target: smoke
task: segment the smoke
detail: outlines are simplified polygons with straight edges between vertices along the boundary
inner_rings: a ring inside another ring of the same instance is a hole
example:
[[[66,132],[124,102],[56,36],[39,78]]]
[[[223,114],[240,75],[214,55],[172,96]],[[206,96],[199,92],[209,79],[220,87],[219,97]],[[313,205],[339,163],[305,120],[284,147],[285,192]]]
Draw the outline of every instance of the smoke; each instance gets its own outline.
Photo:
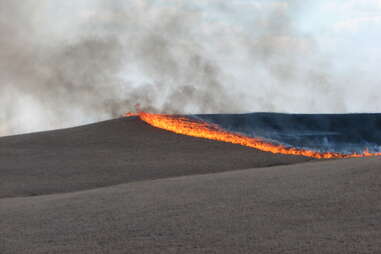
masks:
[[[246,27],[233,21],[246,8],[243,2],[229,4],[224,1],[213,0],[205,1],[205,6],[201,7],[184,0],[165,2],[145,0],[119,1],[100,0],[96,1],[39,1],[25,0],[22,5],[10,0],[0,0],[0,108],[0,136],[33,131],[66,127],[116,117],[133,110],[137,103],[142,109],[152,112],[175,113],[235,113],[249,111],[308,112],[344,112],[350,109],[342,88],[347,84],[333,75],[329,61],[322,56],[313,38],[298,31],[295,27],[295,19],[302,8],[295,1],[277,2],[254,2],[251,10],[254,17]]]

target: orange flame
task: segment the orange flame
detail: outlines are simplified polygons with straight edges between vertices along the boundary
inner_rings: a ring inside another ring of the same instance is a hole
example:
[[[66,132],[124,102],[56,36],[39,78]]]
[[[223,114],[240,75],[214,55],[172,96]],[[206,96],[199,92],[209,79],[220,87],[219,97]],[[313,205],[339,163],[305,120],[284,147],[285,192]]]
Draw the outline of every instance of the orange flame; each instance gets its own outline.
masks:
[[[269,143],[258,138],[254,138],[226,131],[216,125],[194,119],[190,120],[189,118],[174,115],[156,114],[141,112],[139,113],[127,113],[125,117],[138,116],[143,121],[152,126],[179,134],[208,139],[226,142],[245,146],[272,153],[294,155],[300,155],[319,159],[340,158],[355,158],[373,156],[381,156],[381,153],[370,153],[367,149],[361,154],[353,153],[355,154],[346,154],[330,152],[319,152],[303,149],[297,149]]]

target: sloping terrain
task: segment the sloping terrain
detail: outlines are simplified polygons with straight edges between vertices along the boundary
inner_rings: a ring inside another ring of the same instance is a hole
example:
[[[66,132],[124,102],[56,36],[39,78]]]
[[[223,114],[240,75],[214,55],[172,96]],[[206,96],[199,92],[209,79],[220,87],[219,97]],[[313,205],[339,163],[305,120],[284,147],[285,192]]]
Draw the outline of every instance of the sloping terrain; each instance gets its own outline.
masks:
[[[235,145],[178,135],[154,128],[135,118],[123,118],[95,124],[63,130],[0,138],[0,197],[26,196],[57,193],[88,189],[130,182],[174,176],[218,172],[230,170],[279,165],[311,160],[303,157],[292,157],[261,152],[253,149]]]
[[[305,158],[266,153],[235,145],[177,135],[151,127],[134,118],[116,120],[70,129],[10,137],[0,139],[0,254],[23,253],[381,253],[381,157],[372,158],[320,161]]]

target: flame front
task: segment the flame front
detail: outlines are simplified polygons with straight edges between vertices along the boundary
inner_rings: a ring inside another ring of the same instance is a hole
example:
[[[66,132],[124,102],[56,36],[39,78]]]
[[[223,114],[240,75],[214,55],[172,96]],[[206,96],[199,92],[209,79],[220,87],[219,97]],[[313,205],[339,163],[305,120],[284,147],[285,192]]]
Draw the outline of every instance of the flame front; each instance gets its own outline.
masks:
[[[292,155],[300,155],[319,159],[340,158],[355,158],[373,156],[380,156],[381,153],[371,153],[367,150],[360,154],[355,153],[353,154],[347,154],[328,152],[319,152],[303,149],[292,148],[270,143],[257,138],[249,137],[235,133],[232,133],[222,129],[216,125],[201,121],[180,116],[141,112],[139,113],[127,113],[125,117],[138,116],[143,121],[152,126],[179,134],[220,141],[241,145],[272,153]]]

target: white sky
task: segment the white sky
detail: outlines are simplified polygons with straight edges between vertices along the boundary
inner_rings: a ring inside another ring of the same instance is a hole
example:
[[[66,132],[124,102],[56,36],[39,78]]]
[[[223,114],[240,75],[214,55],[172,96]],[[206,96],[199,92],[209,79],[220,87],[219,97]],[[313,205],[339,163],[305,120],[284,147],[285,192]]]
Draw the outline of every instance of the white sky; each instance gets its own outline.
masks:
[[[188,63],[193,53],[202,57],[203,61],[212,63],[219,71],[216,79],[226,91],[232,91],[231,96],[243,105],[242,111],[269,111],[314,113],[381,112],[381,95],[378,91],[380,86],[379,67],[381,60],[381,0],[63,0],[25,0],[26,12],[34,30],[28,32],[28,39],[43,49],[54,49],[55,43],[59,47],[88,36],[89,32],[115,34],[125,42],[125,54],[120,57],[129,61],[120,73],[125,82],[117,88],[128,95],[129,91],[148,83],[161,82],[171,89],[188,82],[188,75],[198,77],[199,73],[190,73]],[[18,115],[4,125],[0,125],[0,135],[65,127],[111,118],[111,115],[85,111],[74,114],[76,108],[68,108],[65,117],[41,105],[41,98],[24,98],[17,94],[17,102],[8,97]],[[149,44],[146,39],[158,32],[171,49],[161,55],[145,56],[142,60],[140,44]],[[172,78],[172,72],[164,73],[160,72],[161,59],[167,59],[171,54],[175,55],[176,64],[181,75]],[[155,98],[158,109],[165,98],[161,90]],[[193,86],[208,86],[202,79],[191,81]],[[188,113],[198,112],[193,104],[183,108]],[[283,31],[281,23],[277,24],[277,17],[283,17],[282,22],[288,22]],[[170,26],[169,22],[181,22],[179,26]],[[27,120],[29,126],[21,126]],[[30,115],[35,122],[30,124]],[[114,73],[117,81],[119,73]],[[8,108],[10,104],[3,100]]]

